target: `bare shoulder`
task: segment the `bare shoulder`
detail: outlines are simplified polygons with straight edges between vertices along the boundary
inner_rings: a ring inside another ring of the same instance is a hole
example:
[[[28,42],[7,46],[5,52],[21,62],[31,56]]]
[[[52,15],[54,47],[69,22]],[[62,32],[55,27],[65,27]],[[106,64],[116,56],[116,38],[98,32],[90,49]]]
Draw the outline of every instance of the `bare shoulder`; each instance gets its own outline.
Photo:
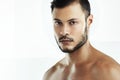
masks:
[[[101,77],[102,78],[105,80],[120,80],[120,64],[117,62],[112,58],[104,54],[102,54],[98,59],[95,65],[96,65],[96,68],[94,69],[96,69],[98,73]]]
[[[56,69],[56,66],[55,65],[52,67],[47,71],[45,73],[43,77],[43,80],[49,80],[49,79]]]
[[[58,69],[59,69],[65,64],[61,63],[65,60],[63,59],[58,62],[53,66],[46,72],[45,73],[43,77],[43,80],[49,80],[53,77],[51,76],[54,76]]]

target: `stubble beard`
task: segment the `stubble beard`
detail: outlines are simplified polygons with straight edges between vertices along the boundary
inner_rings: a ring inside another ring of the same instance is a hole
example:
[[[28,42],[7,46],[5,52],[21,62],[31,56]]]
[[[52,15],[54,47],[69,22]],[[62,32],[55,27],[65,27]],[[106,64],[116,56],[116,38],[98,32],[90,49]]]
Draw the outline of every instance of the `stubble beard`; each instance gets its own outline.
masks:
[[[57,40],[56,41],[58,45],[58,46],[62,52],[67,53],[72,53],[79,49],[86,43],[88,39],[87,30],[87,25],[85,28],[85,31],[83,35],[82,34],[82,38],[76,46],[72,49],[62,49],[59,44]],[[56,38],[55,37],[55,39],[56,39]]]

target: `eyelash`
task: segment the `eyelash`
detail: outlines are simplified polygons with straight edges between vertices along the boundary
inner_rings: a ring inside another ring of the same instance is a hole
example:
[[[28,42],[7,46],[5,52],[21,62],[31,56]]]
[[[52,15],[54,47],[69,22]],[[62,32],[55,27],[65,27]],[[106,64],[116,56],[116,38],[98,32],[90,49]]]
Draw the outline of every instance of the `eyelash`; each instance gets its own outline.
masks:
[[[58,21],[55,21],[54,24],[57,25],[62,25],[62,22]]]
[[[63,23],[59,21],[56,21],[55,20],[54,25],[58,26],[62,26],[63,24]],[[74,25],[78,23],[77,21],[69,21],[69,23],[68,21],[69,25]]]
[[[70,21],[69,24],[72,25],[76,24],[78,22],[76,21]]]

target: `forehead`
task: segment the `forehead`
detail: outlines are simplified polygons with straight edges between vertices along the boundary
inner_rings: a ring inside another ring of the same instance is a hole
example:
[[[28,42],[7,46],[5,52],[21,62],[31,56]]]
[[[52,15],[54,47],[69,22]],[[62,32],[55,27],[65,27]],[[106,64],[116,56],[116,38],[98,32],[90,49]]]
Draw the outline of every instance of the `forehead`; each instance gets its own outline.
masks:
[[[74,18],[79,18],[77,19],[84,18],[85,18],[85,15],[80,4],[76,3],[72,3],[74,4],[70,4],[70,5],[63,8],[54,8],[53,12],[52,15],[53,13],[53,18],[56,18],[62,20],[66,20]]]

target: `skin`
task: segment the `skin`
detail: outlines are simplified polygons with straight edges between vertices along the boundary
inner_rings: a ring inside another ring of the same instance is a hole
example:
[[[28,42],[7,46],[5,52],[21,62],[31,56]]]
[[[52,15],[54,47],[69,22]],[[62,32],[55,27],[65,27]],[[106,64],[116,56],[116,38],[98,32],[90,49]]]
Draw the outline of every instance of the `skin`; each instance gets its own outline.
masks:
[[[78,49],[74,50],[74,47],[76,47],[76,45],[84,40],[82,36],[87,37],[84,35],[88,35],[88,32],[91,24],[93,20],[93,16],[91,14],[85,21],[85,13],[81,8],[80,4],[76,3],[74,3],[70,5],[63,8],[54,8],[53,13],[54,26],[55,36],[57,43],[61,50],[65,52],[66,53],[64,58],[57,63],[45,73],[43,80],[120,80],[120,65],[114,60],[110,57],[92,47],[92,46],[89,41],[89,40],[86,41],[84,45],[80,46]],[[71,42],[69,39],[63,38],[60,42],[59,40],[62,36],[66,36],[67,34],[67,37],[73,39]]]

